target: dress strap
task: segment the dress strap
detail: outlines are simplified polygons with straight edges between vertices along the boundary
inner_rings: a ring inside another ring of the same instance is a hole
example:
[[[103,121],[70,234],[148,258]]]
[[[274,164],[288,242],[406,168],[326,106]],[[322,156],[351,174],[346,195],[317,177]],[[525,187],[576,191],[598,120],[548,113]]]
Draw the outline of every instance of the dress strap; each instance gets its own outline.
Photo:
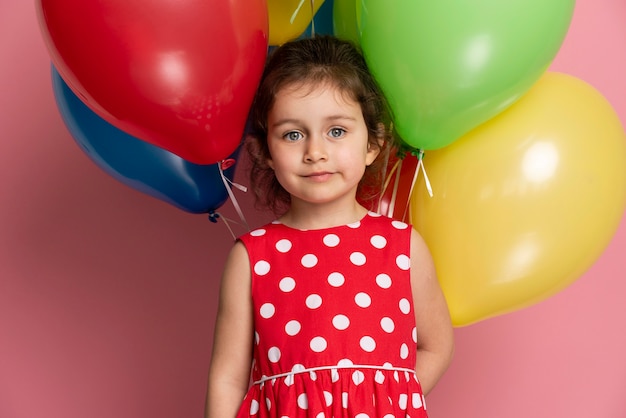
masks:
[[[332,366],[322,366],[307,368],[303,368],[269,376],[264,376],[260,379],[253,382],[254,385],[261,384],[269,380],[291,376],[308,372],[312,372],[324,370],[353,369],[371,369],[385,371],[401,371],[416,374],[415,370],[407,368],[390,366],[390,367],[370,365],[334,365]]]

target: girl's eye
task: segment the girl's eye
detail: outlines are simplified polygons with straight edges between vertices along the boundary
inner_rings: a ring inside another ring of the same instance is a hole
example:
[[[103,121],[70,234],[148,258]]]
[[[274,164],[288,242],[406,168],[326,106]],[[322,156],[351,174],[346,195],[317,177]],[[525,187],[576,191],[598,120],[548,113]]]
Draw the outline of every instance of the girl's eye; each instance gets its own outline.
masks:
[[[292,132],[287,132],[284,136],[285,139],[289,141],[297,141],[301,139],[302,138],[302,134],[300,132],[294,131],[290,131]]]
[[[333,128],[329,131],[329,135],[333,138],[339,138],[345,135],[346,131],[344,129],[340,128]]]

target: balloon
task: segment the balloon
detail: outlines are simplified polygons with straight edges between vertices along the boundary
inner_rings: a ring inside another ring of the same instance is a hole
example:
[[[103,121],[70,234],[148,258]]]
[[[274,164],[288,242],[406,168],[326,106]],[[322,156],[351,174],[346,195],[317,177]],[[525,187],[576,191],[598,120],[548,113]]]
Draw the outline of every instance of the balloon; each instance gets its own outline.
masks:
[[[324,2],[324,0],[267,0],[267,11],[269,18],[269,45],[280,45],[286,42],[297,38],[302,35],[317,11]]]
[[[43,36],[55,67],[76,95],[107,122],[133,136],[163,148],[190,162],[207,164],[222,160],[232,153],[239,145],[251,103],[265,62],[267,47],[267,8],[264,0],[213,0],[209,1],[117,0],[88,1],[76,0],[36,0]]]
[[[63,120],[76,142],[92,161],[107,173],[128,186],[173,205],[178,208],[193,213],[213,212],[227,200],[228,195],[219,172],[218,164],[199,165],[186,161],[174,154],[131,136],[106,122],[85,105],[71,90],[62,79],[54,67],[52,73],[54,95]],[[235,169],[234,165],[224,171],[225,177],[232,181]],[[230,157],[236,158],[236,152]]]
[[[335,36],[342,39],[351,41],[358,45],[359,43],[359,37],[356,16],[356,0],[334,0],[333,13],[333,28]]]
[[[409,200],[414,183],[415,176],[419,173],[418,161],[417,157],[411,154],[407,154],[401,158],[395,155],[390,156],[387,166],[385,181],[378,199],[374,202],[363,200],[358,200],[361,204],[370,210],[406,222],[409,220],[410,213],[409,208]],[[376,194],[377,190],[367,190],[363,195]]]
[[[435,194],[431,199],[424,190],[423,180],[419,179],[411,201],[412,221],[430,247],[455,326],[466,325],[531,305],[560,291],[582,275],[604,251],[618,226],[626,205],[626,136],[617,115],[602,95],[586,83],[566,74],[546,73],[523,98],[507,110],[469,133],[448,147],[425,154],[424,162]]]
[[[375,0],[362,0],[357,3],[360,40],[367,62],[386,95],[394,112],[396,129],[407,145],[419,149],[432,150],[448,145],[473,128],[495,116],[522,96],[544,72],[558,51],[566,33],[573,13],[575,0],[494,0],[470,1],[444,0],[397,0],[386,2]]]

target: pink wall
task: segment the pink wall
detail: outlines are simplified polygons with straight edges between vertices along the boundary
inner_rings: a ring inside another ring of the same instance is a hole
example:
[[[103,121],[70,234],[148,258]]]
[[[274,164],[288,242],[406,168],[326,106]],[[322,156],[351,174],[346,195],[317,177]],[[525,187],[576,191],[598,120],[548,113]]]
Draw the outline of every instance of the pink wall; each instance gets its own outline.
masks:
[[[48,56],[41,39],[32,1],[2,0],[0,7],[0,261],[0,418],[110,418],[164,418],[201,416],[216,300],[217,282],[231,238],[224,224],[211,224],[202,216],[189,215],[130,189],[104,174],[83,155],[65,130],[53,100]],[[545,417],[626,418],[626,401],[624,397],[626,334],[623,327],[626,320],[626,220],[609,247],[587,274],[563,292],[530,308],[456,330],[457,354],[451,369],[428,399],[432,417],[498,418]],[[592,84],[609,99],[626,125],[626,3],[622,0],[579,0],[572,27],[553,68],[576,76]],[[242,199],[250,223],[257,224],[267,220],[253,210],[248,196]],[[593,137],[589,140],[589,152],[593,152]]]

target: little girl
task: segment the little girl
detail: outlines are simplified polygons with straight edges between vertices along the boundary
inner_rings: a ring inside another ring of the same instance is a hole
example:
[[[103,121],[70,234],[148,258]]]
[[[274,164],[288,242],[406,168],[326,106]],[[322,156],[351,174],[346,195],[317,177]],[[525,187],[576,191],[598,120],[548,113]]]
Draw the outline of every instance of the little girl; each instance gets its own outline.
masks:
[[[371,212],[359,204],[361,190],[372,190],[372,182],[380,179],[388,137],[386,103],[361,54],[352,44],[328,36],[290,42],[275,50],[268,62],[252,110],[252,162],[251,181],[259,202],[281,214],[278,220],[244,235],[236,242],[228,258],[223,275],[208,386],[206,418],[258,417],[357,418],[427,417],[424,395],[428,393],[449,365],[453,350],[453,333],[446,302],[437,281],[432,259],[422,238],[408,225]]]

